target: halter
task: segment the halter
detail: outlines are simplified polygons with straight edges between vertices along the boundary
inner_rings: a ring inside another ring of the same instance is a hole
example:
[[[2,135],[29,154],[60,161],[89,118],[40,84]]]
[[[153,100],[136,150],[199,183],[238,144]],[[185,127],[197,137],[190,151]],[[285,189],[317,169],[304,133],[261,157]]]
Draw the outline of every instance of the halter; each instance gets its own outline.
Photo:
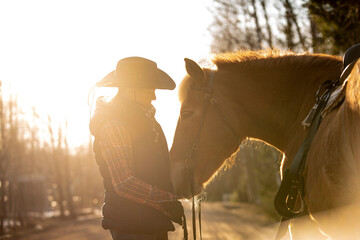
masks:
[[[196,165],[190,166],[189,161],[193,159],[194,154],[198,149],[201,134],[202,130],[205,120],[207,110],[210,104],[215,107],[219,115],[231,132],[234,137],[240,145],[240,139],[226,117],[221,110],[213,96],[214,75],[215,75],[214,71],[210,71],[209,80],[207,87],[193,87],[194,90],[201,91],[205,93],[205,101],[203,106],[200,120],[198,130],[192,145],[188,152],[187,156],[185,159],[185,166],[189,174],[191,181],[192,207],[192,215],[193,239],[196,240],[196,231],[195,208],[195,196],[194,192],[195,188],[194,177],[194,166]],[[199,220],[199,225],[200,239],[202,239],[201,226],[201,199],[198,203],[199,208],[199,212],[198,216]]]
[[[189,160],[191,160],[194,154],[198,149],[201,134],[202,130],[204,124],[207,111],[208,108],[210,104],[215,107],[219,115],[232,134],[233,136],[238,142],[240,145],[240,141],[241,141],[233,127],[231,125],[219,106],[218,107],[217,101],[213,96],[213,88],[215,75],[214,71],[210,71],[209,81],[207,87],[192,87],[193,91],[194,90],[200,91],[205,93],[205,102],[202,109],[201,116],[199,123],[198,131],[196,136],[195,137],[192,145],[188,152],[187,156],[185,159],[185,165],[188,170],[193,170],[189,165]]]

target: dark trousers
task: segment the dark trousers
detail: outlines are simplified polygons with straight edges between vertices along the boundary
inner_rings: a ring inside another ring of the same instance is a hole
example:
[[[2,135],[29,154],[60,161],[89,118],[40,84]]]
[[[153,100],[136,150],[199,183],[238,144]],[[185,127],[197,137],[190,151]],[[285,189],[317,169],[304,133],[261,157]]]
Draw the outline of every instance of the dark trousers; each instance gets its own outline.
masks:
[[[168,240],[167,232],[156,234],[133,234],[123,233],[112,230],[110,230],[111,235],[113,240]]]

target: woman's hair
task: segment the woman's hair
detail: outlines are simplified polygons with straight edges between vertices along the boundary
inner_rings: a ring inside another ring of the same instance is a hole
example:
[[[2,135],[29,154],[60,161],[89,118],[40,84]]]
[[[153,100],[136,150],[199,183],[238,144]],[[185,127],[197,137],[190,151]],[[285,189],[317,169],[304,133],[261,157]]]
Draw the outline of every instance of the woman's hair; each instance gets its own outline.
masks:
[[[115,102],[119,99],[124,95],[124,91],[122,89],[116,88],[111,88],[105,87],[107,88],[101,88],[94,86],[90,89],[88,96],[88,104],[90,112],[90,119],[97,105],[106,104],[107,104],[111,102]]]

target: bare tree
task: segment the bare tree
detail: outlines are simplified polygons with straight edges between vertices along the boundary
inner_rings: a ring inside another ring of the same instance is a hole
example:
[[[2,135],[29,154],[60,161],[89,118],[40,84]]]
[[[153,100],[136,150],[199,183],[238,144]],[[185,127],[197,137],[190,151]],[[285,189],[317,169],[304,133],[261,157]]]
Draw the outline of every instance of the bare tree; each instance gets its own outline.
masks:
[[[313,48],[317,51],[333,54],[342,54],[351,46],[360,42],[360,1],[358,0],[337,1],[331,0],[305,0],[305,6],[308,11],[309,18],[313,26],[311,30],[315,30],[313,33]]]
[[[71,179],[71,174],[69,164],[69,151],[67,139],[67,125],[68,127],[67,120],[66,119],[65,126],[65,136],[63,136],[64,150],[63,156],[64,174],[64,186],[66,194],[67,203],[68,211],[69,209],[69,214],[71,218],[75,218],[76,216],[74,209],[72,197],[73,195],[71,191],[71,186],[70,186],[72,182]]]
[[[1,205],[0,214],[0,237],[1,239],[4,235],[4,222],[7,216],[6,205],[5,197],[5,193],[6,177],[5,178],[6,171],[8,167],[8,161],[6,161],[7,149],[5,135],[5,123],[3,99],[2,88],[2,84],[0,81],[0,132],[1,136],[0,141],[1,141],[0,150],[0,207]]]
[[[261,5],[263,10],[264,16],[266,23],[266,27],[268,35],[267,40],[269,47],[273,48],[272,35],[272,31],[269,20],[268,13],[266,5],[266,0],[260,0]]]
[[[214,39],[211,48],[212,52],[223,52],[235,50],[246,46],[242,40],[242,31],[240,27],[240,19],[238,18],[239,12],[238,6],[233,4],[228,0],[215,0],[215,7],[212,11],[214,15],[214,20],[209,29],[212,34]]]
[[[8,97],[3,95],[3,88],[0,81],[0,239],[6,234],[16,238],[16,234],[19,227],[30,226],[35,216],[42,218],[42,214],[46,210],[60,209],[61,218],[69,213],[72,218],[77,212],[76,206],[73,202],[73,193],[80,192],[85,196],[84,200],[89,204],[81,207],[100,207],[102,187],[101,179],[95,162],[92,158],[91,151],[87,146],[77,150],[76,154],[70,154],[67,136],[67,122],[65,122],[65,131],[60,127],[56,135],[53,130],[51,116],[44,121],[36,112],[35,108],[32,108],[32,115],[27,115],[30,111],[22,109],[18,96],[12,96]],[[91,186],[91,188],[82,184],[75,185],[81,181]],[[47,132],[49,137],[45,138],[42,132]],[[81,164],[83,168],[75,168],[76,164]]]
[[[58,202],[57,200],[60,210],[60,216],[63,217],[65,216],[65,210],[64,205],[65,201],[63,183],[63,178],[62,174],[60,150],[61,148],[61,132],[59,128],[58,137],[58,146],[56,146],[55,141],[54,133],[53,131],[51,118],[48,114],[48,129],[50,136],[52,151],[51,157],[54,164],[54,168],[56,173],[56,182],[58,194]]]
[[[308,50],[305,43],[305,39],[300,29],[297,18],[296,14],[294,13],[294,9],[292,3],[291,4],[290,0],[283,0],[283,3],[286,10],[286,17],[288,22],[292,22],[292,24],[290,24],[288,23],[289,28],[288,31],[292,32],[291,27],[291,25],[294,24],[296,29],[297,34],[303,50],[306,51]],[[293,44],[292,42],[291,45]]]
[[[261,29],[259,23],[258,15],[257,11],[256,2],[255,0],[251,0],[251,4],[253,9],[253,13],[252,11],[251,15],[254,20],[256,28],[257,41],[256,48],[259,49],[261,48],[262,38],[262,34]]]
[[[287,48],[290,49],[294,50],[295,48],[294,38],[293,27],[293,23],[289,9],[285,7],[285,16],[286,24],[281,27],[281,29],[285,35],[286,43]]]

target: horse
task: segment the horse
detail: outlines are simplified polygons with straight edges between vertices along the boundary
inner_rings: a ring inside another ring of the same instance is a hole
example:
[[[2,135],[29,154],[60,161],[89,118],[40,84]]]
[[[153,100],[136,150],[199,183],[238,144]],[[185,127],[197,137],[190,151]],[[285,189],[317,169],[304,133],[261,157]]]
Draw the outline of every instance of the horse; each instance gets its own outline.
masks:
[[[228,158],[235,154],[239,146],[245,139],[253,139],[265,142],[283,153],[280,169],[280,174],[289,167],[307,133],[302,123],[316,102],[316,95],[325,91],[321,88],[329,81],[338,80],[344,67],[341,57],[322,54],[301,53],[272,49],[255,51],[242,51],[215,55],[212,60],[215,68],[202,68],[192,59],[185,59],[186,74],[179,87],[180,113],[170,153],[171,157],[171,176],[176,194],[189,198],[200,193]],[[359,239],[360,233],[358,229],[360,213],[360,84],[360,59],[355,65],[342,90],[343,99],[336,102],[324,116],[308,152],[304,169],[302,173],[306,193],[304,197],[311,219],[316,222],[323,235],[336,239],[347,239],[344,233],[350,234],[348,239]],[[296,232],[302,233],[296,230],[296,220],[293,220],[292,235],[296,240]],[[322,239],[317,237],[308,239]]]

